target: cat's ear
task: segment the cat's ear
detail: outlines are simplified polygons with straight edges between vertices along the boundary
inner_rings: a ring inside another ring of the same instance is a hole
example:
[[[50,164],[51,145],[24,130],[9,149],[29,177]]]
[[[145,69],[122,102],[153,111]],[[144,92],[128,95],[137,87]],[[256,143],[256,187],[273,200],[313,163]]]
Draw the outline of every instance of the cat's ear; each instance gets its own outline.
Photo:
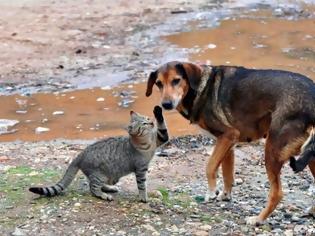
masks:
[[[135,118],[139,116],[139,114],[138,113],[131,110],[130,112],[130,116],[131,118]]]

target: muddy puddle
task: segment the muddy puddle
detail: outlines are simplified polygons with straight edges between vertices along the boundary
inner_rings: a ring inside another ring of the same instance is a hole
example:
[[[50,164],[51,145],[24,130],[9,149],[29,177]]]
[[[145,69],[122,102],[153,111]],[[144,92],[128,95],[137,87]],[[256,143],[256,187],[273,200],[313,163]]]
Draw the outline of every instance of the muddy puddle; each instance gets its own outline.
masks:
[[[102,88],[80,90],[66,93],[40,93],[29,96],[12,95],[0,97],[0,119],[17,120],[19,123],[9,129],[10,134],[6,134],[0,135],[0,141],[7,141],[22,140],[35,141],[55,139],[59,138],[72,139],[89,139],[126,134],[124,129],[129,121],[129,112],[132,110],[151,116],[154,105],[159,104],[159,99],[157,91],[152,97],[146,98],[144,94],[145,88],[145,84],[140,84],[136,85],[123,85],[110,90],[106,87]],[[169,128],[172,135],[178,135],[190,133],[196,133],[195,128],[175,111],[165,113]]]
[[[217,28],[202,30],[197,30],[189,32],[181,33],[165,37],[165,39],[190,53],[189,60],[196,61],[206,62],[216,65],[220,64],[227,65],[241,65],[254,68],[267,68],[282,69],[296,72],[304,74],[315,80],[315,19],[291,20],[265,17],[265,19],[230,19],[222,21]],[[268,15],[268,12],[257,12],[255,16]]]
[[[0,96],[0,132],[1,134],[1,122],[18,123],[9,129],[10,134],[4,134],[0,135],[0,141],[26,140],[30,141],[47,140],[59,138],[72,139],[90,139],[125,134],[124,128],[128,123],[130,109],[148,115],[152,115],[152,110],[155,104],[159,104],[159,96],[156,91],[151,98],[145,98],[145,83],[120,85],[110,89],[109,87],[89,89],[93,86],[104,86],[103,81],[96,80],[92,73],[99,73],[93,70],[89,75],[74,78],[72,82],[80,90],[62,93],[39,93],[28,96],[15,95],[7,96]],[[198,30],[200,22],[191,22],[190,24],[195,30],[163,37],[168,42],[178,47],[179,51],[186,53],[191,61],[213,64],[238,65],[255,68],[266,68],[283,69],[304,74],[315,80],[315,19],[284,19],[280,17],[276,17],[267,10],[253,12],[246,17],[228,18],[220,22],[216,28]],[[169,128],[172,136],[196,133],[199,131],[175,111],[165,113]],[[109,85],[114,86],[127,76],[123,73],[109,77]],[[99,78],[107,77],[106,73]],[[201,25],[207,25],[203,21]]]

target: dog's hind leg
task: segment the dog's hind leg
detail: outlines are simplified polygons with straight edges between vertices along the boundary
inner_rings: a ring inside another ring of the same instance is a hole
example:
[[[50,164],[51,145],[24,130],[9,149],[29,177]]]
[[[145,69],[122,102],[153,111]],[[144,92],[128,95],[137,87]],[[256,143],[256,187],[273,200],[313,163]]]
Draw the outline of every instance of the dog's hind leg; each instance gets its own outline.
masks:
[[[247,220],[247,224],[254,225],[262,223],[273,211],[276,207],[280,201],[282,199],[283,195],[280,177],[280,173],[283,163],[283,162],[278,161],[275,156],[276,155],[278,154],[273,151],[272,141],[271,139],[267,139],[266,145],[265,156],[265,163],[268,177],[270,185],[270,189],[268,198],[267,205],[258,216],[249,217]]]
[[[310,161],[308,165],[311,172],[314,178],[314,182],[315,180],[315,160],[311,160],[313,161]]]
[[[222,161],[222,171],[224,183],[224,188],[222,192],[218,195],[218,200],[227,201],[231,200],[231,192],[234,180],[234,151],[232,147],[227,153]]]
[[[315,160],[312,160],[308,165],[311,172],[314,178],[314,183],[315,181]],[[313,205],[314,206],[312,206],[307,209],[307,212],[308,214],[313,216],[314,218],[315,216],[315,200],[314,198]]]
[[[303,140],[298,140],[304,136],[305,131],[305,127],[304,123],[299,120],[293,120],[287,122],[281,128],[274,123],[270,130],[266,141],[265,152],[265,164],[270,185],[270,189],[266,207],[264,208],[258,216],[250,217],[248,218],[247,223],[248,224],[254,225],[258,223],[262,223],[274,210],[283,197],[280,175],[281,169],[286,160],[288,160],[291,155],[295,155],[299,148],[303,144]]]

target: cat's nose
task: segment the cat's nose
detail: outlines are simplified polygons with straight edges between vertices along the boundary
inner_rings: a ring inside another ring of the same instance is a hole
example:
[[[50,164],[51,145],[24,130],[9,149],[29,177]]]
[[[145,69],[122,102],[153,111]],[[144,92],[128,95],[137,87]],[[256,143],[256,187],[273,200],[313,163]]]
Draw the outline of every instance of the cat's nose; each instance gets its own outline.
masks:
[[[172,101],[168,100],[170,101],[163,101],[162,103],[162,107],[167,110],[172,110],[173,109],[173,105]]]

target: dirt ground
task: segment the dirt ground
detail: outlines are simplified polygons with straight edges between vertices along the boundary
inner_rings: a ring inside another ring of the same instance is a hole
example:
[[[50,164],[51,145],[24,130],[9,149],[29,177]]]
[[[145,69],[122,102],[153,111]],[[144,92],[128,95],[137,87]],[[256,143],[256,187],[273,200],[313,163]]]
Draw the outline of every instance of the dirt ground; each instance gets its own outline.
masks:
[[[199,61],[218,64],[235,64],[253,67],[285,69],[302,73],[315,79],[315,9],[313,1],[207,1],[203,0],[193,1],[164,0],[128,1],[72,0],[58,1],[20,0],[11,2],[0,0],[0,107],[0,119],[16,120],[20,122],[6,134],[0,136],[0,235],[200,235],[315,235],[315,222],[312,216],[305,214],[305,209],[314,203],[315,189],[314,182],[308,170],[296,176],[286,164],[282,176],[285,197],[272,216],[261,226],[253,227],[245,225],[245,217],[257,214],[265,204],[269,187],[263,164],[263,140],[257,143],[240,145],[235,148],[237,160],[232,202],[203,203],[203,197],[206,190],[205,163],[212,150],[214,141],[196,134],[197,130],[175,113],[165,114],[171,130],[172,142],[159,151],[151,164],[148,177],[150,199],[147,204],[139,203],[134,176],[124,177],[119,183],[120,191],[110,203],[98,200],[90,195],[85,177],[80,174],[65,194],[54,198],[38,198],[27,191],[29,185],[50,185],[59,179],[71,160],[86,146],[98,138],[124,134],[123,128],[128,120],[129,109],[133,109],[150,115],[152,107],[159,101],[157,95],[150,99],[144,98],[144,83],[149,72],[159,64],[172,59]],[[35,133],[37,127],[50,128],[47,133]],[[219,173],[219,187],[222,187],[222,179]]]

